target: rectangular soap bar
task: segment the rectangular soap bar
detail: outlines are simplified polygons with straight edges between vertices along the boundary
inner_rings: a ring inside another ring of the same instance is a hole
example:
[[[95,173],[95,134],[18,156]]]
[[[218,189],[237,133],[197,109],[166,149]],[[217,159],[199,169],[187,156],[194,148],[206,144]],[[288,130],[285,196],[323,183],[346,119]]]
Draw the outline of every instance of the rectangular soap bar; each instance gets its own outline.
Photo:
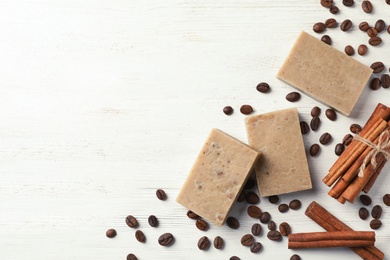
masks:
[[[219,226],[223,225],[233,204],[236,200],[248,178],[255,162],[259,156],[258,152],[240,141],[217,129],[212,129],[191,170],[177,198],[177,202],[209,221],[214,223]]]
[[[312,188],[311,180],[299,122],[298,112],[296,108],[290,108],[249,117],[245,119],[249,145],[261,152],[262,155],[256,163],[255,168],[256,176],[259,192],[262,197],[287,193],[304,190]]]
[[[331,107],[348,116],[356,103],[372,73],[372,69],[312,36],[303,31],[299,36],[296,42],[278,73],[277,78],[302,91],[313,98]]]

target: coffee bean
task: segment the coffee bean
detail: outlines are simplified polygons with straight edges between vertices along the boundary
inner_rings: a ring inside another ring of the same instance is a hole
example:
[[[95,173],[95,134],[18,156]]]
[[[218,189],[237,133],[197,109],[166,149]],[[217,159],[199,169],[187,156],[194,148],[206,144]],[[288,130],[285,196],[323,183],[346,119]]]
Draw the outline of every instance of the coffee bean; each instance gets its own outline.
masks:
[[[359,198],[362,204],[366,206],[367,206],[371,205],[372,201],[371,197],[365,194],[363,194],[359,196]]]
[[[269,198],[268,198],[270,203],[273,204],[277,204],[279,201],[280,200],[278,196],[276,195],[271,195],[273,196],[269,196]]]
[[[242,190],[239,195],[237,199],[238,202],[242,202],[246,200],[245,199],[246,194],[244,190]]]
[[[241,239],[241,244],[244,246],[248,246],[248,247],[252,245],[255,241],[254,237],[252,236],[254,235],[249,234],[245,234]]]
[[[150,215],[148,219],[148,222],[151,227],[157,227],[159,223],[157,218],[155,217],[157,216],[151,215]]]
[[[278,207],[279,212],[284,213],[288,211],[289,210],[289,206],[288,205],[283,203],[284,204],[280,204]]]
[[[213,244],[216,249],[222,249],[224,246],[224,241],[220,236],[216,236],[214,239]]]
[[[325,31],[326,27],[326,25],[322,22],[318,22],[314,24],[313,27],[313,31],[317,33],[321,33]]]
[[[382,224],[382,222],[378,219],[374,219],[370,221],[370,225],[371,229],[374,229],[375,230],[380,228]]]
[[[207,231],[209,227],[208,223],[205,220],[201,219],[197,219],[195,223],[196,227],[200,230],[203,231]]]
[[[353,136],[350,134],[346,134],[343,139],[342,143],[346,146],[348,146],[353,140]]]
[[[390,0],[386,0],[386,2],[389,6],[390,4]]]
[[[390,24],[387,28],[387,31],[390,35]]]
[[[350,7],[354,5],[354,0],[343,0],[343,5],[344,5],[348,7]]]
[[[327,132],[326,132],[320,136],[319,142],[324,145],[325,145],[329,144],[332,140],[332,136]]]
[[[360,46],[359,44],[358,50],[358,54],[362,56],[366,54],[368,49],[366,45],[365,44],[361,44]]]
[[[236,256],[232,256],[232,258],[231,256],[229,260],[240,260],[240,258]]]
[[[386,206],[390,206],[390,194],[385,194],[383,197],[383,202]]]
[[[260,208],[254,205],[252,205],[247,208],[247,213],[250,217],[258,219],[260,216],[262,212]]]
[[[135,237],[137,240],[138,241],[142,243],[145,243],[146,239],[145,235],[144,234],[141,230],[137,230],[135,233]]]
[[[301,97],[300,93],[296,92],[290,92],[290,93],[286,95],[286,100],[291,101],[289,102],[294,102],[298,101]]]
[[[129,260],[138,260],[138,259],[134,254],[130,253],[131,254],[128,254],[126,259]]]
[[[368,42],[371,46],[377,46],[381,44],[382,43],[382,39],[380,37],[376,36],[375,37],[371,37]]]
[[[325,113],[326,116],[329,120],[334,121],[337,119],[337,115],[334,109],[329,108],[329,109],[326,110]]]
[[[279,226],[279,229],[280,233],[284,236],[289,236],[287,235],[291,234],[291,229],[290,225],[286,222],[282,222]]]
[[[353,123],[355,124],[351,124],[350,127],[350,131],[355,134],[359,134],[361,132],[362,128],[359,124]]]
[[[250,192],[246,193],[246,199],[247,203],[252,204],[258,204],[260,200],[259,196],[255,193],[253,192]]]
[[[333,44],[332,43],[332,41],[329,35],[324,35],[321,37],[321,41],[329,45]]]
[[[262,93],[268,93],[270,91],[270,87],[268,83],[262,82],[260,83],[256,86],[257,91],[261,92]]]
[[[252,178],[249,178],[245,184],[244,186],[244,190],[250,190],[254,188],[256,184],[256,180]]]
[[[373,37],[377,36],[378,32],[376,29],[377,28],[371,27],[367,30],[367,34],[369,37]]]
[[[300,200],[296,199],[292,200],[289,204],[289,208],[293,210],[297,210],[301,208],[301,204]]]
[[[109,238],[114,238],[117,234],[116,230],[114,229],[108,229],[106,232],[106,236]]]
[[[388,74],[382,74],[381,77],[381,79],[380,79],[382,87],[386,89],[390,87],[390,75]]]
[[[188,210],[187,215],[190,219],[198,219],[201,217],[199,215],[195,213],[190,210]]]
[[[347,45],[344,50],[347,55],[350,56],[354,55],[355,51],[353,47],[351,45]]]
[[[272,221],[269,221],[268,225],[268,229],[272,231],[272,230],[276,230],[276,223],[275,222],[271,220]]]
[[[160,189],[159,188],[156,192],[156,195],[159,200],[166,200],[167,198],[167,196],[164,190]]]
[[[326,20],[325,23],[326,28],[333,28],[337,27],[337,22],[334,18],[330,18]]]
[[[359,209],[359,216],[362,220],[366,220],[367,219],[369,215],[369,212],[366,208],[362,207]]]
[[[268,239],[272,240],[273,241],[280,241],[282,238],[282,236],[280,232],[276,230],[272,231],[269,231],[267,234]]]
[[[333,3],[333,0],[321,0],[320,2],[323,7],[328,8],[332,7]]]
[[[264,224],[269,222],[271,218],[271,216],[269,212],[262,212],[260,216],[260,222]]]
[[[344,152],[345,148],[343,144],[342,143],[337,143],[339,144],[336,144],[335,149],[335,153],[338,157],[339,156]]]
[[[375,26],[375,28],[379,34],[381,32],[386,28],[386,25],[384,21],[385,20],[380,19],[376,21]]]
[[[228,218],[226,222],[228,226],[232,229],[238,229],[240,225],[239,221],[236,218],[232,217],[228,217]]]
[[[257,253],[261,251],[262,249],[262,244],[260,242],[256,242],[252,244],[250,248],[250,251],[253,253]]]
[[[316,144],[313,144],[311,145],[309,150],[309,154],[314,157],[317,156],[320,150],[320,146],[319,145],[315,143]]]
[[[336,6],[331,6],[329,10],[331,12],[329,13],[335,14],[339,13],[339,8]]]
[[[309,125],[304,121],[302,121],[300,122],[301,134],[305,135],[309,133],[310,129]]]
[[[134,216],[130,215],[128,215],[125,220],[126,224],[130,227],[132,228],[136,228],[138,226],[138,222],[136,218]]]
[[[313,131],[317,131],[321,123],[321,121],[319,117],[317,116],[316,116],[312,118],[310,124],[310,126]]]
[[[170,233],[165,233],[161,235],[158,239],[158,243],[162,246],[171,246],[174,242],[174,236]]]
[[[317,106],[316,106],[312,108],[311,112],[311,116],[314,117],[319,117],[321,113],[321,109]]]
[[[370,82],[370,89],[374,90],[378,90],[381,86],[381,82],[379,78],[372,78],[372,80]]]
[[[347,19],[343,21],[340,26],[340,29],[345,32],[350,30],[352,26],[352,21],[348,19]]]
[[[247,105],[242,105],[240,108],[240,112],[245,115],[248,115],[252,113],[253,111],[253,110],[252,106],[245,104]]]
[[[251,231],[254,236],[259,236],[262,232],[262,228],[260,224],[258,223],[256,223],[252,225]]]
[[[225,106],[223,109],[223,113],[227,115],[231,115],[233,112],[234,111],[232,107],[230,106]]]
[[[382,215],[382,211],[383,213],[382,207],[380,205],[376,205],[372,208],[371,215],[374,219],[379,219]]]
[[[364,12],[367,13],[371,13],[373,9],[373,7],[370,1],[364,0],[361,5]]]
[[[295,254],[291,256],[290,259],[291,260],[301,260],[300,256],[296,254]]]
[[[204,236],[202,236],[198,241],[197,245],[200,250],[207,250],[209,248],[210,244],[210,239],[209,241],[208,237]]]
[[[368,32],[367,31],[370,27],[370,25],[366,22],[364,21],[359,24],[359,29],[364,32]]]
[[[384,71],[385,67],[383,63],[379,61],[377,62],[375,62],[371,64],[370,68],[373,69],[373,73],[380,73]]]

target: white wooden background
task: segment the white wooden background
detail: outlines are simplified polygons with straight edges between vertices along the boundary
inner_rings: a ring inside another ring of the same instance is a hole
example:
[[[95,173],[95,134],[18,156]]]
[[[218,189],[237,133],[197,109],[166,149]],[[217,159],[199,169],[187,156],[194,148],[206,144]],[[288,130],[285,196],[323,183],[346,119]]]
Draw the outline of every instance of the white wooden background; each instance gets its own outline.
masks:
[[[251,104],[258,113],[294,106],[298,107],[302,119],[308,121],[311,108],[318,104],[324,111],[327,107],[304,95],[298,103],[288,103],[283,97],[293,89],[277,80],[275,75],[300,31],[304,30],[314,35],[311,29],[314,23],[334,16],[338,22],[350,17],[354,24],[352,31],[347,33],[334,29],[327,31],[337,49],[342,50],[346,44],[358,45],[367,42],[367,37],[356,28],[363,19],[373,24],[379,17],[389,23],[390,8],[384,0],[373,1],[375,12],[371,15],[363,13],[357,0],[355,8],[348,8],[334,0],[342,12],[333,16],[317,1],[269,0],[217,1],[195,0],[148,1],[136,0],[0,0],[0,177],[0,259],[125,259],[127,254],[133,252],[140,259],[227,259],[234,254],[244,259],[287,259],[296,252],[304,259],[359,259],[349,249],[287,250],[287,238],[280,242],[269,241],[264,234],[258,239],[265,248],[260,254],[252,254],[238,242],[256,221],[247,217],[244,204],[237,204],[232,213],[242,222],[239,230],[212,226],[206,234],[196,229],[192,220],[185,217],[186,210],[175,202],[175,198],[211,128],[216,127],[246,142],[244,116],[238,112],[241,104]],[[390,104],[390,90],[370,91],[367,87],[350,117],[339,115],[337,122],[331,122],[322,114],[323,123],[319,131],[304,137],[306,147],[317,141],[321,133],[328,131],[335,137],[331,145],[323,146],[319,158],[309,158],[314,188],[310,191],[280,196],[283,203],[297,197],[304,203],[301,210],[282,214],[264,198],[258,206],[270,212],[276,222],[289,221],[294,232],[319,231],[323,230],[304,215],[304,209],[314,199],[355,229],[369,230],[368,221],[359,220],[357,213],[360,203],[341,205],[326,194],[329,189],[320,181],[335,159],[334,146],[347,133],[351,123],[364,124],[378,102]],[[390,65],[389,51],[390,35],[382,32],[383,46],[369,48],[369,55],[353,57],[368,65],[377,60],[384,61],[387,70]],[[390,256],[390,209],[384,207],[383,226],[377,233],[377,246]],[[371,195],[375,204],[383,205],[381,199],[384,193],[390,193],[390,167],[386,166]],[[206,253],[197,249],[197,241],[203,234],[212,239],[219,234],[227,244],[222,251],[211,248]],[[124,219],[129,213],[137,217],[147,238],[146,244],[138,243],[134,237],[135,230],[126,226]],[[157,237],[164,232],[172,232],[177,239],[170,249],[158,246]],[[272,91],[265,95],[256,91],[255,87],[261,80],[271,84]],[[147,217],[153,213],[161,220],[158,229],[149,227]],[[164,202],[157,200],[155,193],[156,188],[163,188],[170,198]],[[225,105],[234,106],[235,112],[230,118],[221,112]],[[104,233],[109,228],[115,228],[119,236],[109,240]]]

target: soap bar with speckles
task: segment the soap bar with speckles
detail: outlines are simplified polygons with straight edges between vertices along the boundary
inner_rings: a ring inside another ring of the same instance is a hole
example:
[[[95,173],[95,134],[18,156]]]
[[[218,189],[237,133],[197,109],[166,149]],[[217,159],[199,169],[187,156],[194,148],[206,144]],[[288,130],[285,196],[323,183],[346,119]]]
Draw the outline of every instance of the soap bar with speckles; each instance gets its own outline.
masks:
[[[248,117],[245,120],[249,144],[252,147],[260,151],[262,155],[256,163],[255,168],[256,176],[259,192],[262,197],[287,193],[304,190],[312,188],[309,169],[299,122],[298,112],[296,108],[290,108]]]
[[[307,33],[302,32],[299,36],[296,42],[278,73],[277,78],[302,91],[313,98],[331,107],[348,116],[352,111],[356,103],[372,73],[372,69],[367,66],[348,56],[344,53],[328,45]]]
[[[260,155],[257,151],[240,141],[217,129],[212,129],[191,170],[177,198],[177,202],[209,221],[214,223],[218,226],[223,225],[233,204],[236,200],[248,178],[255,162]]]

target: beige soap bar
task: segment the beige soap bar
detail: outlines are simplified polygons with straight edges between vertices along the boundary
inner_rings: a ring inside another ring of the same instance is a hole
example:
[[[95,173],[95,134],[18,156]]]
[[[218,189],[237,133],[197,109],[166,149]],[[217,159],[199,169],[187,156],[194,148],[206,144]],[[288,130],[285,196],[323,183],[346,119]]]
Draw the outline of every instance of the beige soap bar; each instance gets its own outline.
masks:
[[[236,200],[244,185],[259,154],[258,152],[247,145],[217,129],[213,129],[209,135],[194,164],[177,198],[177,202],[181,204],[188,209],[196,213],[207,220],[214,223],[219,226],[223,225],[233,204]]]
[[[259,192],[262,197],[287,193],[304,190],[312,188],[310,174],[301,133],[299,121],[298,112],[296,108],[291,108],[249,117],[245,119],[249,145],[261,152],[262,155],[256,163],[255,168]]]
[[[372,69],[310,35],[308,33],[302,32],[298,38],[289,55],[277,74],[277,78],[285,82],[302,91],[313,98],[331,107],[348,116],[351,112],[372,73]]]

